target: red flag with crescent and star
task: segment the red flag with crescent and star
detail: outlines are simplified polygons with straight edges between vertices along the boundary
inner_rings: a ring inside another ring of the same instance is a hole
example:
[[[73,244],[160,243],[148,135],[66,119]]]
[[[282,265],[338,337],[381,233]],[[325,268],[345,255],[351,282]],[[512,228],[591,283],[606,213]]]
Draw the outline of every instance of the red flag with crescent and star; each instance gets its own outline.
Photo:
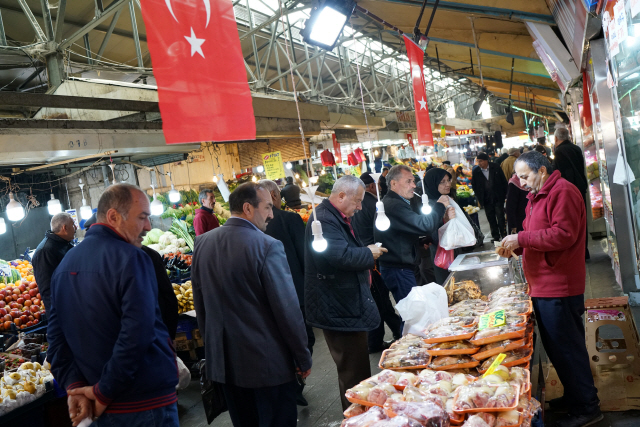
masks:
[[[251,94],[247,80],[238,32],[231,0],[141,0],[141,10],[147,33],[147,42],[153,64],[153,71],[158,87],[158,95],[164,134],[167,144],[212,141],[252,140],[256,138],[255,119],[253,111]]]
[[[433,146],[434,144],[427,101],[426,88],[423,70],[424,52],[422,48],[405,35],[403,35],[410,65],[410,69],[414,94],[414,102],[417,127],[417,133],[418,145],[426,145]]]

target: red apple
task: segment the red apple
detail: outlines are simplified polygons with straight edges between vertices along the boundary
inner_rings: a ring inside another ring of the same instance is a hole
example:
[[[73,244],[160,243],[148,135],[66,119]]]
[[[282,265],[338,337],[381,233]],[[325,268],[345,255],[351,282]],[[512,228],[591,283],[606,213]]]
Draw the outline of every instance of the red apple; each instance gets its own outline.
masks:
[[[41,302],[42,301],[38,298],[34,299],[36,300],[31,300],[33,301],[33,305],[35,305],[39,306]]]
[[[38,313],[40,310],[39,306],[35,305],[33,305],[30,307],[30,311],[33,313]]]
[[[37,286],[36,282],[30,282],[29,285],[29,289],[33,289],[37,288]]]
[[[35,325],[39,323],[39,314],[38,312],[36,318],[33,322],[34,326]]]
[[[25,299],[21,297],[16,300],[17,304],[23,305],[25,301]]]
[[[20,284],[19,287],[18,287],[21,292],[24,292],[27,288],[25,284],[23,283],[24,284]]]
[[[5,298],[5,302],[8,303],[14,302],[13,301],[12,295],[7,295]]]
[[[21,293],[21,291],[17,288],[14,287],[13,290],[13,294],[16,295],[20,295]]]
[[[6,315],[7,314],[7,310],[3,308],[0,308],[0,319]]]
[[[20,326],[22,322],[20,318],[16,318],[15,317],[14,322],[17,325],[15,326]]]
[[[32,321],[28,321],[26,325],[28,327],[29,327],[33,326],[33,322]]]
[[[4,324],[4,328],[5,330],[9,330],[11,326],[12,321],[5,321]]]
[[[19,307],[18,303],[17,302],[13,302],[9,304],[9,306],[12,310],[14,309],[18,309]]]
[[[20,316],[20,319],[22,323],[26,323],[28,320],[27,315],[24,314]]]
[[[4,308],[5,307],[6,303],[4,300],[0,300],[0,308]]]
[[[37,293],[36,297],[39,299],[41,299],[41,297],[40,293]]]
[[[4,320],[7,321],[12,321],[13,317],[9,314],[5,314],[7,315],[4,315]]]
[[[27,300],[24,302],[24,306],[27,307],[31,306],[33,302],[31,300]]]
[[[36,289],[30,289],[29,292],[30,297],[36,297],[37,293],[38,295],[38,290]]]
[[[36,312],[35,314],[34,312],[34,316],[36,320],[34,321],[37,322],[38,322],[41,317],[41,313],[40,312]]]

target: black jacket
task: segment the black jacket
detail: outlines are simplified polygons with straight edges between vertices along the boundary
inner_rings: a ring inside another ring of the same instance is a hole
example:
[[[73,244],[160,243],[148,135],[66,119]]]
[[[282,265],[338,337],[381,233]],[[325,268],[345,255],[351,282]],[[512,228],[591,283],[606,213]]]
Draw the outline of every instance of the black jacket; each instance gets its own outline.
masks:
[[[489,186],[490,190],[487,194],[485,186],[487,181],[480,167],[474,168],[472,172],[472,187],[478,201],[483,208],[486,202],[503,203],[506,198],[508,182],[500,166],[495,163],[489,162]]]
[[[526,208],[528,201],[527,196],[529,192],[519,188],[513,183],[508,183],[508,189],[505,208],[507,219],[508,228],[507,231],[510,235],[514,229],[518,232],[523,231],[523,222],[526,216]]]
[[[167,274],[162,258],[159,253],[154,250],[143,245],[141,249],[151,258],[153,265],[158,287],[158,302],[163,322],[166,326],[172,340],[174,340],[176,334],[179,314],[178,313],[179,308],[177,299],[172,287],[171,282]]]
[[[305,225],[299,214],[274,208],[273,211],[273,219],[268,222],[266,230],[266,234],[282,242],[293,281],[301,307],[304,302],[304,251]]]
[[[505,159],[509,157],[509,155],[508,153],[504,153],[496,159],[495,162],[497,165],[501,165],[501,164]]]
[[[35,278],[47,313],[50,309],[50,283],[54,272],[66,254],[74,245],[50,231],[47,231],[44,238],[37,247],[32,262]]]
[[[380,197],[383,198],[386,194],[388,191],[388,187],[386,179],[386,177],[381,175],[379,178],[380,192]]]
[[[351,220],[352,224],[357,236],[362,242],[366,246],[370,245],[375,243],[374,234],[374,223],[376,215],[376,209],[377,197],[366,191],[362,204],[362,210],[357,212]]]
[[[556,169],[560,171],[562,177],[576,186],[584,198],[588,187],[588,182],[585,173],[585,161],[582,149],[569,141],[564,141],[555,148],[555,154],[554,165]]]
[[[329,246],[322,252],[316,252],[312,247],[313,238],[312,231],[313,214],[307,223],[305,242],[305,307],[308,325],[324,329],[342,331],[369,331],[378,327],[380,323],[379,313],[370,291],[370,271],[374,266],[374,259],[370,249],[364,247],[360,240],[354,237],[338,210],[326,198],[316,209],[317,218],[322,226],[323,236]]]
[[[396,193],[390,190],[383,200],[386,214],[390,221],[390,227],[384,231],[374,229],[375,240],[389,251],[378,258],[381,266],[392,268],[413,268],[416,260],[415,244],[420,236],[431,236],[442,224],[445,208],[441,203],[436,203],[429,215],[419,213]]]
[[[300,193],[301,192],[300,187],[294,184],[287,184],[281,191],[281,195],[285,200],[286,203],[289,208],[296,209],[300,208],[301,204]]]

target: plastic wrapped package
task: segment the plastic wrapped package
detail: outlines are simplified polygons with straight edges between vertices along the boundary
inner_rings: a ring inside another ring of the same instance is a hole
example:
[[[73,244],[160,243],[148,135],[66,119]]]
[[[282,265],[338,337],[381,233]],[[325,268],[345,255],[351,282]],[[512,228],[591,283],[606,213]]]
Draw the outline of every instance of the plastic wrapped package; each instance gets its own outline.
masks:
[[[407,386],[403,391],[403,400],[409,402],[419,402],[424,401],[424,395],[418,388],[411,386]]]
[[[349,418],[360,415],[367,411],[370,408],[359,404],[352,403],[343,413],[343,414],[345,418]]]
[[[442,407],[432,402],[400,402],[396,403],[393,403],[387,406],[388,409],[399,416],[403,415],[416,421],[422,426],[437,427],[448,427],[450,424],[448,415]]]
[[[408,334],[393,343],[390,347],[391,350],[394,350],[398,348],[422,348],[426,347],[426,343],[424,343],[422,336],[412,334]]]
[[[513,285],[504,286],[489,294],[488,298],[489,302],[497,300],[501,298],[506,297],[522,295],[527,295],[528,285],[524,284],[515,284]]]
[[[402,373],[390,370],[385,369],[379,373],[374,377],[379,383],[395,384],[399,380],[402,375]]]
[[[491,411],[504,411],[510,409],[515,409],[518,402],[518,392],[519,388],[504,382],[497,385],[488,385],[478,383],[459,388],[455,400],[454,407],[454,411],[459,412],[469,412],[486,410]]]
[[[453,316],[451,317],[446,317],[439,320],[425,328],[425,334],[431,330],[436,329],[443,326],[452,325],[466,327],[470,327],[474,326],[477,322],[477,318],[473,316]]]
[[[518,361],[523,359],[530,358],[532,351],[531,347],[526,346],[506,353],[506,357],[502,363],[502,365],[509,366],[507,365]],[[479,366],[478,371],[486,371],[491,365],[499,355],[495,355],[487,359]]]
[[[386,401],[388,397],[396,393],[396,389],[391,385],[386,383],[382,383],[377,386],[373,387],[370,391],[366,400],[376,405],[382,406]]]
[[[425,348],[397,349],[398,348],[391,350],[386,350],[382,353],[381,360],[379,364],[380,367],[386,369],[401,369],[413,367],[422,367],[427,365],[431,357],[428,353]]]
[[[409,372],[406,372],[401,374],[398,380],[395,385],[404,387],[409,386],[414,386],[417,381],[418,377],[414,374]]]
[[[436,370],[441,369],[446,369],[449,367],[452,369],[464,367],[472,367],[477,366],[479,362],[466,355],[455,355],[451,356],[440,356],[433,358],[429,368]]]
[[[370,427],[376,422],[381,420],[385,420],[389,419],[389,418],[380,407],[374,407],[362,414],[343,420],[341,427]]]
[[[345,396],[348,398],[361,400],[366,402],[373,387],[373,386],[369,384],[361,383],[350,389],[345,392]]]
[[[517,395],[516,395],[519,389],[518,387],[513,387],[510,383],[506,383],[497,387],[495,393],[489,400],[486,407],[491,408],[505,408],[512,407],[516,405]]]
[[[427,350],[430,351],[457,350],[467,350],[465,349],[471,350],[478,349],[474,345],[465,340],[458,340],[456,341],[452,341],[439,343],[435,343],[428,346]]]
[[[422,385],[419,389],[426,393],[439,395],[444,396],[449,396],[453,390],[453,386],[451,382],[447,381],[441,381],[430,385]]]
[[[466,420],[462,426],[463,427],[493,427],[493,426],[489,424],[478,414],[470,416],[467,420]]]
[[[521,338],[525,336],[526,331],[526,327],[522,326],[519,327],[515,326],[502,326],[500,327],[486,328],[477,332],[471,340],[470,340],[472,344],[488,344],[493,342],[502,341],[506,339]]]
[[[495,427],[503,427],[518,426],[520,425],[521,413],[516,410],[512,410],[505,412],[499,413],[495,423]]]
[[[420,423],[404,416],[398,416],[391,419],[379,421],[371,425],[371,427],[420,427],[421,425]]]
[[[474,328],[466,328],[461,326],[451,325],[446,325],[429,331],[425,336],[425,342],[429,343],[433,343],[451,341],[461,340],[470,338],[474,334],[475,330]]]

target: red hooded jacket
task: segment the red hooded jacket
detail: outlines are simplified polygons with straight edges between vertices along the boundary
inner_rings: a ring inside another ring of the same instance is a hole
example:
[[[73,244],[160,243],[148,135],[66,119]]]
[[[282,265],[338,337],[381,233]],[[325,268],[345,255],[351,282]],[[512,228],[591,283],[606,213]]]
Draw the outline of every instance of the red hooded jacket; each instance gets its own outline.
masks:
[[[207,232],[220,226],[218,219],[212,211],[210,212],[202,208],[198,208],[200,209],[196,209],[193,224],[196,236],[198,236]]]
[[[559,171],[554,171],[537,194],[529,193],[525,219],[523,225],[524,230],[518,234],[518,242],[524,253],[523,260],[524,271],[531,288],[531,297],[564,297],[584,294],[586,270],[585,266],[586,210],[582,196],[574,185],[562,178]]]

